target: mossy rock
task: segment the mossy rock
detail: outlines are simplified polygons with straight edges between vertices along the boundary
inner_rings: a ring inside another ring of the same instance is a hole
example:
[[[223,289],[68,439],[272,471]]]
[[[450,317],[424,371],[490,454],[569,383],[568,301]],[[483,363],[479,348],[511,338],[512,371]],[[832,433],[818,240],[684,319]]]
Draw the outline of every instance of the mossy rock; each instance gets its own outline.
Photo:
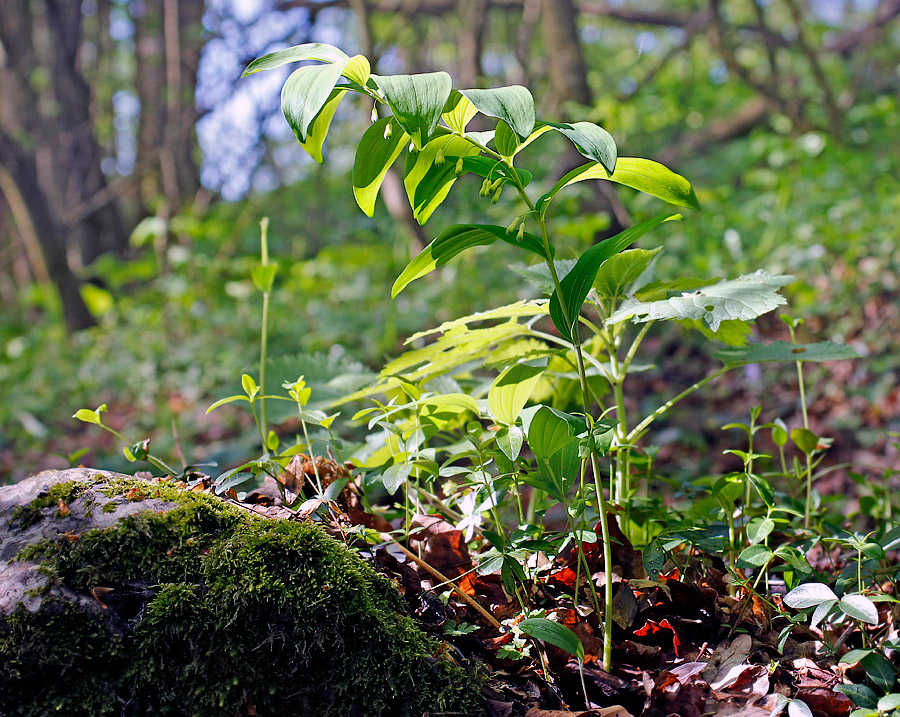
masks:
[[[39,475],[0,490],[0,715],[360,715],[483,714],[476,679],[450,660],[404,611],[403,602],[393,584],[370,568],[357,554],[313,524],[261,518],[209,495],[116,474],[80,469]]]

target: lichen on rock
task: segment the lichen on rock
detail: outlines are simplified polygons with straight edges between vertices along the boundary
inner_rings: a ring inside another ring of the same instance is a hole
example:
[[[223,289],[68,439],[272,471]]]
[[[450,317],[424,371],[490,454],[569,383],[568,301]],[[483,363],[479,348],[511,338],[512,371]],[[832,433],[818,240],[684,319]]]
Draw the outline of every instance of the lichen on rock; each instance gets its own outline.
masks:
[[[80,469],[38,475],[20,484],[0,489],[0,710],[0,715],[395,715],[420,715],[426,711],[481,715],[476,679],[450,660],[406,613],[394,585],[369,567],[357,554],[313,524],[263,519],[205,494],[182,490],[168,484]]]

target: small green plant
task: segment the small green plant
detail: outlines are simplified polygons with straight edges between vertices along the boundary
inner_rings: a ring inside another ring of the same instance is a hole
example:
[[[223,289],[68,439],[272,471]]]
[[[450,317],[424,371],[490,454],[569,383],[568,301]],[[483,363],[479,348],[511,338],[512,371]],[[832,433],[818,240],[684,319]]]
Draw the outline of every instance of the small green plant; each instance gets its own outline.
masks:
[[[410,351],[386,366],[377,383],[345,400],[389,393],[393,398],[356,414],[383,432],[383,442],[362,459],[370,488],[380,485],[392,496],[402,487],[408,528],[411,508],[430,503],[491,546],[483,557],[499,566],[505,591],[529,611],[526,583],[534,576],[527,559],[533,551],[574,549],[578,576],[573,587],[575,600],[582,589],[603,619],[603,667],[611,667],[612,579],[606,580],[602,607],[589,578],[591,571],[584,546],[601,537],[605,575],[612,576],[610,514],[621,510],[626,532],[631,532],[630,509],[637,492],[636,450],[651,424],[684,397],[737,366],[774,361],[816,361],[853,356],[853,352],[838,344],[747,346],[748,322],[784,303],[777,291],[793,278],[759,272],[730,280],[684,278],[660,282],[652,275],[656,250],[625,250],[640,237],[683,216],[665,211],[587,249],[575,260],[562,260],[548,221],[557,196],[586,179],[611,181],[687,209],[700,209],[688,180],[651,159],[620,157],[612,135],[595,123],[538,121],[533,95],[523,86],[455,90],[447,72],[388,76],[372,74],[367,58],[318,43],[292,47],[252,61],[244,75],[300,61],[316,61],[293,71],[282,89],[282,111],[304,149],[318,162],[336,108],[346,95],[355,93],[374,105],[372,123],[358,143],[352,174],[353,197],[370,217],[385,174],[403,155],[404,184],[415,218],[424,225],[463,175],[480,179],[479,196],[496,205],[506,190],[519,200],[509,225],[459,224],[445,228],[395,279],[392,296],[470,248],[505,242],[540,262],[523,273],[549,297],[491,310],[443,324],[436,341]],[[725,366],[635,421],[628,414],[625,384],[652,324],[673,319],[731,346],[718,354]],[[587,160],[537,197],[531,192],[534,173],[517,164],[524,150],[551,133],[564,136]],[[563,505],[567,528],[557,535],[545,532],[539,517],[553,503]],[[748,504],[754,453],[751,445],[737,492]],[[471,132],[466,127],[477,113],[495,124],[490,131]],[[491,383],[471,380],[473,366],[500,371]],[[516,529],[507,529],[507,495],[512,495]],[[752,539],[764,540],[765,521]],[[628,329],[632,323],[643,324],[634,336]],[[435,483],[444,478],[442,499]],[[568,629],[554,624],[554,634]]]

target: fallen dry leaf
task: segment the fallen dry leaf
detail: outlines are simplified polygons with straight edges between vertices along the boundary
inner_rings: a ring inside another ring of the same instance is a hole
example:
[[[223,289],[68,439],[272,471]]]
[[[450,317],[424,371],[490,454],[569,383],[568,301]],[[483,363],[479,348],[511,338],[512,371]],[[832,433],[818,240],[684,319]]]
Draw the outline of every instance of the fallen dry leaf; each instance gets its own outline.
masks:
[[[633,717],[633,715],[622,707],[616,706],[606,708],[575,712],[574,711],[545,710],[536,708],[532,708],[527,711],[524,717]]]
[[[70,511],[68,506],[61,498],[58,503],[58,512],[60,517],[66,517]]]

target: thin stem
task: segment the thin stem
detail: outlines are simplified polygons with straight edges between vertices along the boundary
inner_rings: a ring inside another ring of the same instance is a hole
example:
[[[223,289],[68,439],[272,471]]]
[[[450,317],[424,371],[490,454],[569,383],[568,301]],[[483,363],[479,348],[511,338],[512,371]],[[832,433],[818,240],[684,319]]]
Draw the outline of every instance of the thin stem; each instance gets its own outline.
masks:
[[[725,366],[709,376],[697,382],[683,391],[673,398],[666,402],[645,418],[630,431],[627,437],[627,443],[634,443],[653,422],[655,420],[664,414],[674,405],[695,391],[717,378],[731,370],[733,366]]]
[[[262,321],[260,345],[260,393],[265,396],[268,331],[269,299],[269,291],[263,291],[263,300]],[[267,216],[260,221],[261,239],[261,263],[265,268],[269,263],[267,236],[269,220]],[[261,432],[263,436],[263,449],[267,449],[266,441],[267,429],[267,415],[265,399],[260,399],[260,414]]]
[[[804,428],[809,429],[809,421],[806,400],[802,364],[801,360],[796,362],[797,369],[799,390],[802,413],[803,418]]]
[[[310,459],[313,465],[314,473],[316,480],[316,486],[318,493],[320,496],[324,494],[313,450],[312,444],[309,438],[306,422],[301,420],[301,425],[308,450],[309,450]]]

